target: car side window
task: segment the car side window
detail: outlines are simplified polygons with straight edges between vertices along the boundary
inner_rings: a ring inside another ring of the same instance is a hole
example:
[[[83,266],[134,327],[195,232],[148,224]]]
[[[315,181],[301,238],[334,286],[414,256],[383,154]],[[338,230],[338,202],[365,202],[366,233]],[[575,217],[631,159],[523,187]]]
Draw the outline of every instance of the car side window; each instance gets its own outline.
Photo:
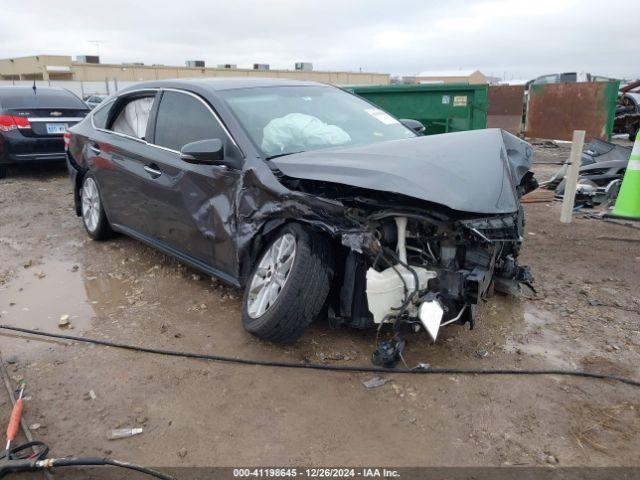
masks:
[[[184,145],[196,141],[217,138],[224,141],[226,135],[218,121],[205,105],[201,101],[189,94],[170,91],[164,91],[157,114],[154,138],[154,143],[160,146],[174,150],[180,151]]]
[[[113,105],[113,101],[111,101],[106,104],[101,105],[94,111],[93,116],[93,122],[96,128],[105,129],[109,113],[112,105]]]
[[[144,97],[138,97],[133,99],[124,105],[113,122],[111,128],[115,132],[142,139],[144,139],[147,126],[155,96],[146,96]]]

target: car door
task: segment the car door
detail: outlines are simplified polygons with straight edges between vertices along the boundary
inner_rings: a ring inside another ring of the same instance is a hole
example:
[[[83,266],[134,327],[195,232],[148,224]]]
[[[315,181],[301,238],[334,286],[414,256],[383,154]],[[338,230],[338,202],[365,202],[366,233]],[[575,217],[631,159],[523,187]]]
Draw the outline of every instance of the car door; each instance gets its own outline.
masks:
[[[149,169],[158,150],[146,143],[146,133],[151,113],[158,90],[133,92],[120,97],[111,105],[103,129],[96,125],[94,138],[89,138],[87,154],[97,179],[101,194],[110,222],[117,228],[146,236],[152,235],[148,219],[148,202],[144,189],[150,176]],[[102,108],[95,111],[94,121],[102,113]]]
[[[180,151],[185,144],[196,141],[216,138],[222,140],[225,156],[241,157],[239,149],[210,105],[202,98],[192,93],[179,90],[162,90],[151,140],[157,150],[155,157],[155,176],[149,178],[144,191],[147,198],[146,206],[151,224],[152,234],[158,241],[198,262],[203,262],[224,276],[237,277],[238,264],[234,239],[236,229],[235,216],[235,201],[240,172],[222,165],[187,163],[180,158]]]

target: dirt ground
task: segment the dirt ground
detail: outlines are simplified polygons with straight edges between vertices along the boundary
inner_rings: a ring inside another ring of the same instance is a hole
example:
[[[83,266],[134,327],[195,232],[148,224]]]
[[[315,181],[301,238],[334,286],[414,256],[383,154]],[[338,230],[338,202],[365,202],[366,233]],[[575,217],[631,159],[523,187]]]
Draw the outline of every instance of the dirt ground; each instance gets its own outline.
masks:
[[[614,382],[555,376],[417,376],[385,375],[392,381],[379,388],[366,389],[361,382],[373,375],[293,370],[223,364],[153,355],[61,341],[44,341],[0,332],[0,349],[14,380],[27,379],[26,419],[36,436],[49,444],[54,454],[107,455],[151,466],[300,466],[304,465],[471,466],[526,465],[595,466],[638,466],[640,450],[640,389]],[[72,210],[71,190],[64,167],[16,169],[0,185],[0,323],[60,333],[58,318],[67,313],[74,328],[66,333],[161,348],[253,358],[368,366],[375,333],[332,328],[319,319],[296,345],[283,347],[260,341],[243,331],[240,314],[241,291],[221,284],[144,245],[122,236],[104,243],[90,241]],[[559,202],[526,204],[527,230],[522,262],[533,267],[538,295],[532,298],[493,296],[484,305],[476,328],[449,326],[435,345],[421,334],[409,337],[407,363],[425,362],[438,367],[533,368],[585,369],[640,379],[640,230],[577,216],[570,226],[559,223]],[[568,147],[535,149],[537,162],[561,161],[568,156]],[[144,433],[131,438],[109,442],[107,432],[120,426],[143,426]],[[0,417],[4,423],[10,408],[4,387],[0,393]],[[557,166],[535,165],[539,178],[548,178]]]

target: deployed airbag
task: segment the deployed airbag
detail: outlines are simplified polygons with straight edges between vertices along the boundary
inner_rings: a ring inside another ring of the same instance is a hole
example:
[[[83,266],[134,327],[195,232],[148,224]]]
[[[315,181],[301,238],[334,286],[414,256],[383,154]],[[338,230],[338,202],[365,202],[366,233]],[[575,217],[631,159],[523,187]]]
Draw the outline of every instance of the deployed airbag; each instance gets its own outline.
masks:
[[[323,146],[334,146],[348,144],[351,140],[350,136],[338,126],[325,123],[316,117],[300,113],[292,113],[282,117],[273,119],[264,127],[263,132],[262,150],[270,156],[285,153],[310,150]]]
[[[138,138],[144,138],[146,129],[152,106],[154,101],[154,97],[144,97],[130,102],[123,108],[113,123],[112,128],[114,131]]]

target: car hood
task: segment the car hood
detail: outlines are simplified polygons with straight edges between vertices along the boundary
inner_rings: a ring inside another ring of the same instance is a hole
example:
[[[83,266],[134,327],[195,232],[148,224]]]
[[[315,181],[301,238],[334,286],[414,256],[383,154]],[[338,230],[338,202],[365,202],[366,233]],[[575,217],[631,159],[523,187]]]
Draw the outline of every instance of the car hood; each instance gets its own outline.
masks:
[[[342,147],[293,154],[276,158],[270,161],[285,175],[294,178],[329,182],[400,194],[440,204],[455,210],[472,213],[493,214],[512,213],[519,209],[519,201],[515,188],[529,169],[532,159],[532,150],[529,144],[500,129],[485,129],[382,142],[362,146]]]

